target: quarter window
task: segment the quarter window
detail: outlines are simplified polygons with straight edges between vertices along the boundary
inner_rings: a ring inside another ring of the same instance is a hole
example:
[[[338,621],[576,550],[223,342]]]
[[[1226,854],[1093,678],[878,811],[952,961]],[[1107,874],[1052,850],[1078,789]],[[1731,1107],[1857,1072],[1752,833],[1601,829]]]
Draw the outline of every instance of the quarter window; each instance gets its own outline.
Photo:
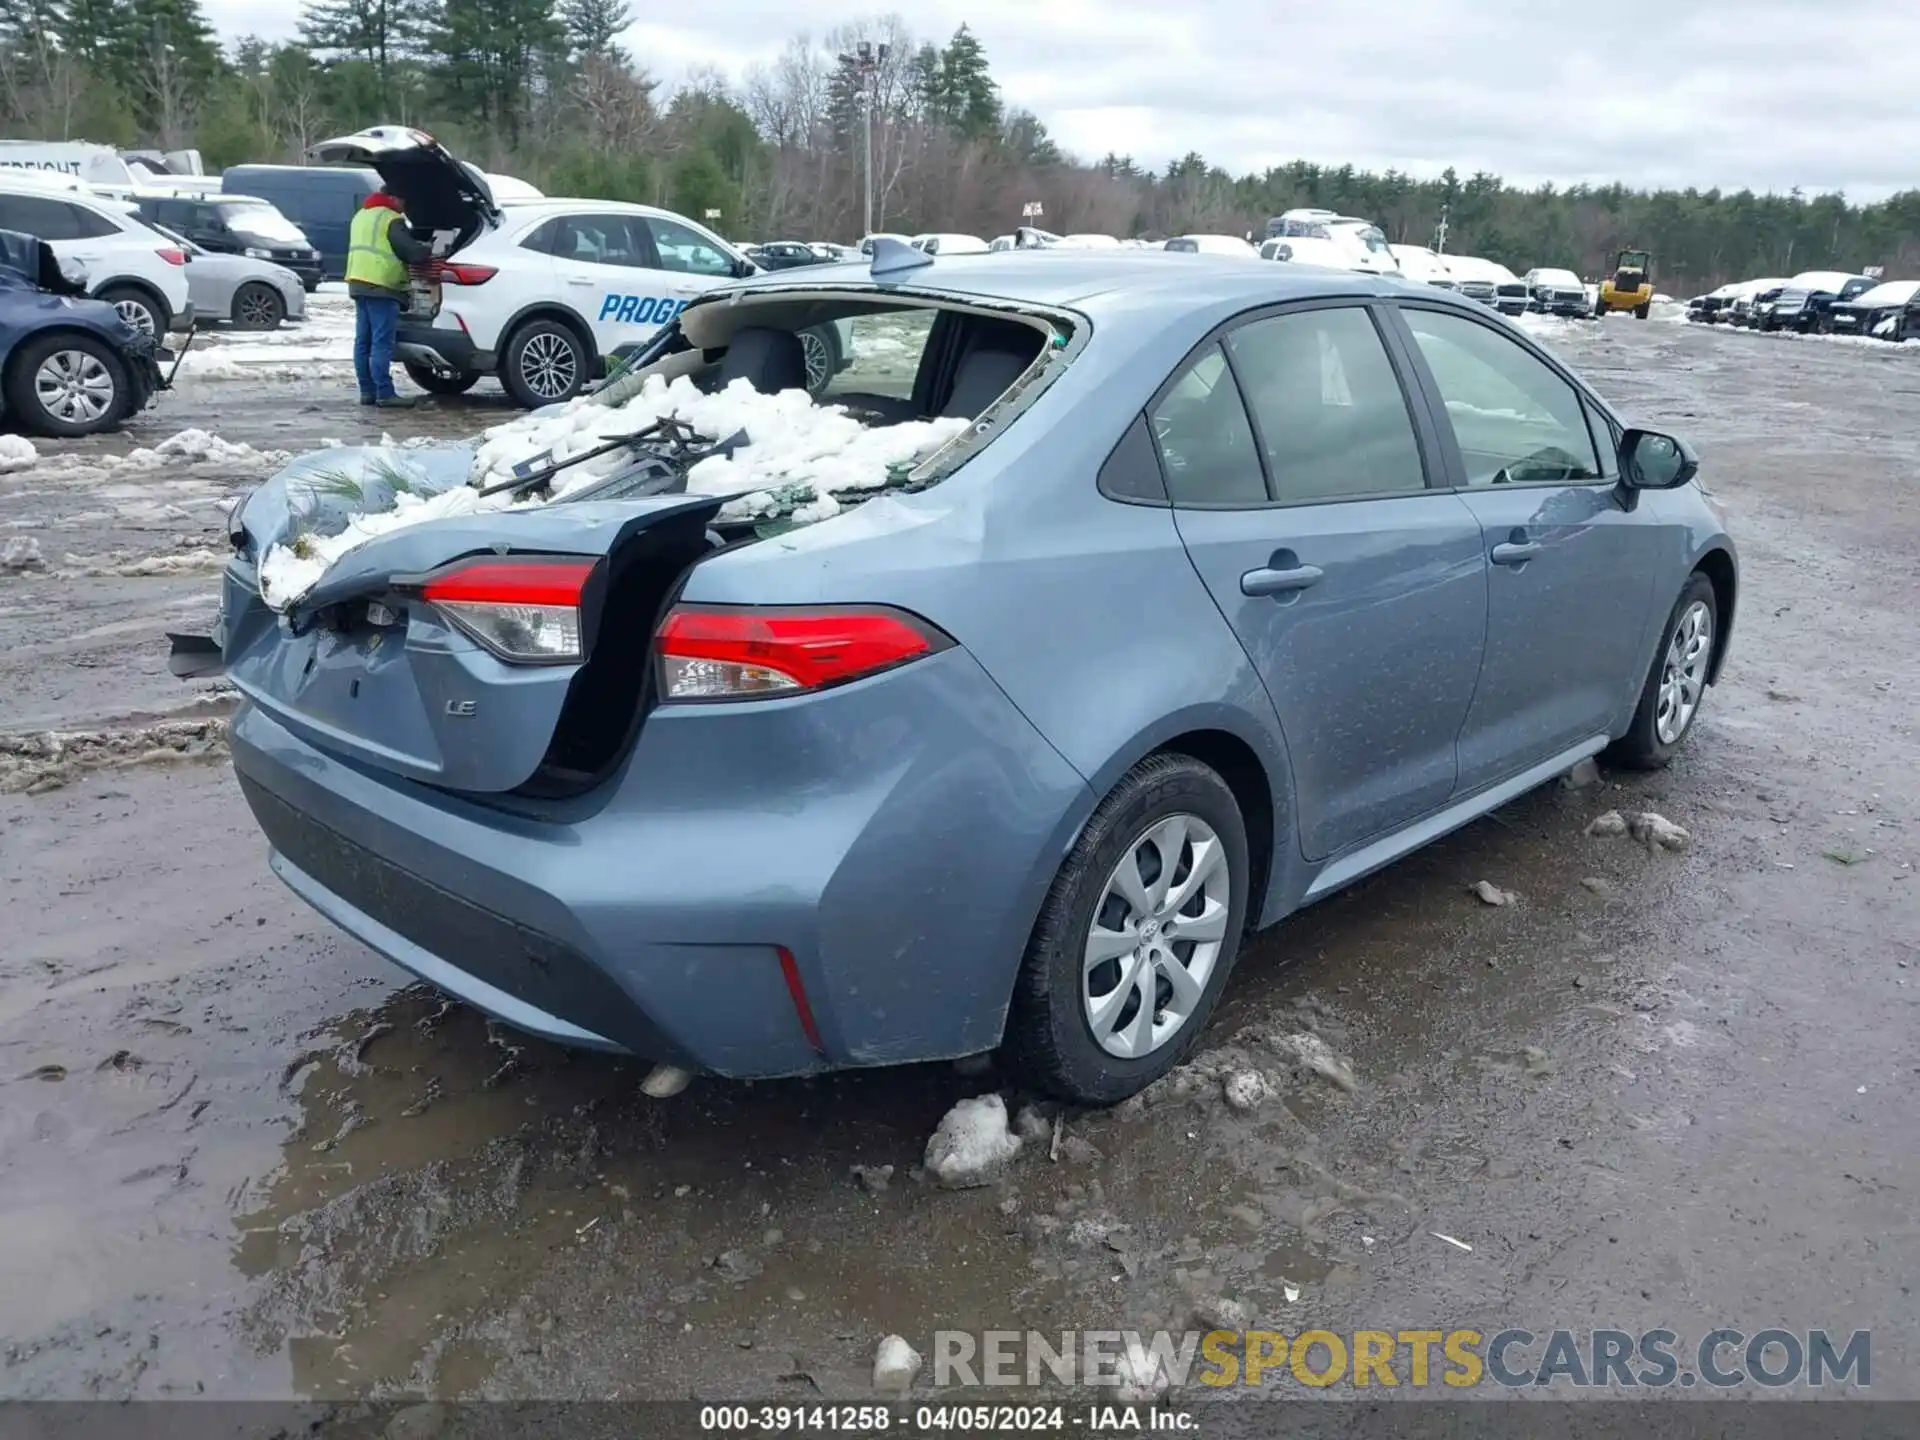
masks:
[[[1183,367],[1168,390],[1148,414],[1165,472],[1169,494],[1176,505],[1219,507],[1260,505],[1268,499],[1251,425],[1223,351],[1217,343],[1209,345]]]
[[[1416,492],[1425,488],[1424,469],[1406,400],[1378,331],[1365,308],[1350,306],[1302,311],[1254,321],[1233,331],[1226,342],[1264,448],[1276,499],[1286,504]]]
[[[1407,308],[1403,313],[1438,388],[1462,455],[1468,485],[1587,482],[1604,479],[1580,397],[1573,387],[1514,340],[1472,320],[1434,311]]]
[[[74,237],[82,239],[106,237],[122,233],[119,226],[106,217],[84,206],[67,205],[71,212]]]

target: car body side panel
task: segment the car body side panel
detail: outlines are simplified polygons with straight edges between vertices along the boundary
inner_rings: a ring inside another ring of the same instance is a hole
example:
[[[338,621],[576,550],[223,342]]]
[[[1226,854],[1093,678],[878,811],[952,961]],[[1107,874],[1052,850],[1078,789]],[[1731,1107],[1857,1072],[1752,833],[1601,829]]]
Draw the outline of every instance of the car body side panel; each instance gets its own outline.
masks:
[[[968,648],[1019,709],[1101,796],[1142,756],[1190,728],[1234,733],[1256,753],[1266,773],[1279,831],[1286,831],[1291,811],[1284,742],[1266,689],[1195,572],[1167,508],[1110,501],[1095,488],[1099,467],[1170,369],[1217,319],[1200,310],[1186,328],[1160,326],[1140,341],[1092,348],[1002,437],[933,490],[871,501],[848,515],[704,561],[688,577],[685,598],[704,603],[888,603],[924,615]],[[1273,894],[1298,879],[1275,866]]]
[[[482,903],[553,952],[539,993],[574,997],[566,1020],[615,1044],[732,1075],[764,1075],[976,1053],[997,1043],[1034,907],[1049,881],[1062,836],[1092,805],[1085,783],[962,650],[954,649],[812,698],[662,708],[650,718],[606,806],[552,823],[514,816],[338,760],[304,742],[255,705],[244,706],[234,726],[235,765],[248,782],[429,886]],[[370,884],[360,901],[324,906],[335,921],[376,947],[412,922],[403,907],[379,920],[379,890]],[[779,947],[793,954],[826,1053],[809,1045],[779,970]],[[558,973],[572,955],[611,980],[634,1005],[593,1003],[591,987]],[[428,973],[406,946],[385,944],[389,957]],[[283,853],[277,866],[316,864],[310,857]],[[272,803],[248,796],[265,821]],[[432,948],[431,932],[408,938]],[[458,968],[463,954],[438,956]]]

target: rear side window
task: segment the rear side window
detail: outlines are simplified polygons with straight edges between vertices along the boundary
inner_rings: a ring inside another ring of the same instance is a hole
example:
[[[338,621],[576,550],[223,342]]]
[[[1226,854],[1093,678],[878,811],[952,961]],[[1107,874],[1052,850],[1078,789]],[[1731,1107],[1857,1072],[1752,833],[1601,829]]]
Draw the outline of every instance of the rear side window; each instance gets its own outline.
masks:
[[[1164,471],[1168,493],[1176,505],[1223,507],[1260,505],[1268,499],[1252,428],[1223,350],[1217,343],[1207,346],[1181,368],[1171,386],[1148,413]]]
[[[1429,310],[1407,309],[1402,311],[1438,388],[1461,453],[1468,485],[1597,481],[1603,478],[1580,396],[1571,385],[1512,338],[1466,318]]]
[[[587,214],[561,217],[552,244],[551,253],[562,259],[583,263],[635,268],[652,268],[644,228],[638,218],[617,214]]]
[[[1363,307],[1340,307],[1291,313],[1254,321],[1232,332],[1226,341],[1270,467],[1275,498],[1287,504],[1417,492],[1425,488],[1424,469],[1406,400],[1374,322]]]
[[[75,238],[85,239],[109,236],[121,233],[120,227],[109,218],[84,206],[68,204],[67,208],[73,212],[71,222]]]

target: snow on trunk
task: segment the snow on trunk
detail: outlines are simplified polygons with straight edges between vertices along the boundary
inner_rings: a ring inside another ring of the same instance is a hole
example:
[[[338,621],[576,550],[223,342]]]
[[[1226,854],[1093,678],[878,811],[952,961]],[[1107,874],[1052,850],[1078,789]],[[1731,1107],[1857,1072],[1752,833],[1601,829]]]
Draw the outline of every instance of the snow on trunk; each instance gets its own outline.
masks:
[[[266,604],[282,612],[310,590],[342,555],[376,536],[437,519],[560,501],[632,462],[624,448],[577,464],[553,477],[551,500],[520,500],[508,491],[484,497],[482,490],[514,479],[514,467],[546,456],[545,464],[569,460],[666,418],[675,419],[715,445],[744,436],[730,453],[697,461],[687,473],[687,493],[734,497],[718,512],[721,521],[787,518],[800,525],[829,518],[848,505],[901,481],[912,468],[969,427],[965,418],[947,418],[868,428],[841,406],[817,404],[803,389],[762,395],[743,379],[709,395],[688,379],[651,376],[611,404],[606,396],[587,396],[490,428],[473,449],[463,482],[419,473],[423,454],[391,446],[304,456],[263,490],[280,484],[282,525],[276,533],[254,532],[266,549],[258,576]],[[367,500],[364,505],[338,504],[341,496]]]

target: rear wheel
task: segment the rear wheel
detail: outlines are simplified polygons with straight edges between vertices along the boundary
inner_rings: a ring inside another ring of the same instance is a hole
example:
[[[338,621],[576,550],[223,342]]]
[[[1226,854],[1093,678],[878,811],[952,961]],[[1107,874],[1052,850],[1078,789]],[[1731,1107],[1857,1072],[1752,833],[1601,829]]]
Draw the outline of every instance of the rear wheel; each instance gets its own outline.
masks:
[[[158,339],[166,327],[168,318],[163,309],[147,292],[130,285],[109,286],[100,292],[98,298],[112,304],[126,322],[142,333]]]
[[[1650,302],[1644,302],[1634,309],[1635,317],[1643,320],[1649,318],[1650,310]]]
[[[500,381],[511,397],[522,407],[531,409],[567,401],[579,393],[587,382],[590,362],[588,348],[576,332],[556,320],[534,318],[515,330],[503,351],[499,371]]]
[[[1609,758],[1630,768],[1647,770],[1664,768],[1687,740],[1704,699],[1717,635],[1717,599],[1710,579],[1697,571],[1690,576],[1672,610],[1627,733],[1609,749]]]
[[[1603,318],[1608,312],[1608,306],[1605,298],[1600,298],[1595,301],[1594,314],[1595,318]]]
[[[418,387],[432,394],[444,396],[455,396],[466,393],[477,383],[480,377],[477,373],[462,371],[449,374],[435,370],[428,366],[415,361],[405,361],[403,367],[410,380]]]
[[[801,331],[799,337],[802,344],[806,367],[806,383],[808,392],[816,397],[822,394],[839,369],[840,348],[837,334],[830,324]]]
[[[1030,939],[1009,1014],[1004,1047],[1009,1062],[1035,1087],[1074,1103],[1105,1106],[1123,1100],[1165,1074],[1191,1050],[1208,1021],[1236,957],[1249,898],[1249,861],[1245,825],[1232,791],[1215,771],[1188,756],[1157,754],[1131,770],[1097,808],[1056,877]]]
[[[109,429],[126,417],[133,393],[124,364],[111,346],[95,337],[73,334],[57,334],[29,340],[16,350],[8,369],[5,389],[8,408],[23,426],[47,437],[78,437]]]
[[[258,331],[277,329],[285,318],[286,308],[284,299],[274,287],[263,282],[247,282],[234,294],[229,321],[235,329]]]

